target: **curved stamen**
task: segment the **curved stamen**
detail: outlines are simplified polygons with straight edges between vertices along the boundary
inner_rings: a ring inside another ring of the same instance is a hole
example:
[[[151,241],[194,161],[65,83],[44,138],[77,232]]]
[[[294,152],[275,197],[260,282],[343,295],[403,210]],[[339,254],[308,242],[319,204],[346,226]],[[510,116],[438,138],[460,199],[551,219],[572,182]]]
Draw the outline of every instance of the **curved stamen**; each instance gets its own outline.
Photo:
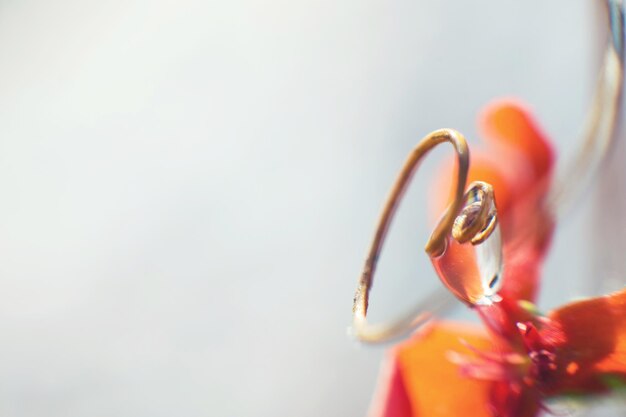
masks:
[[[453,200],[427,242],[425,249],[430,256],[437,256],[445,251],[447,237],[451,232],[456,217],[464,203],[464,192],[469,166],[469,150],[465,139],[461,133],[451,129],[442,129],[427,135],[410,153],[397,178],[385,203],[367,256],[354,299],[353,310],[353,329],[356,336],[363,341],[372,342],[381,342],[400,336],[428,321],[433,313],[450,305],[452,299],[443,288],[429,297],[414,311],[393,323],[382,325],[370,325],[366,319],[370,292],[378,260],[387,232],[400,202],[422,158],[437,145],[448,142],[453,145],[457,157],[458,167],[456,182],[453,186]]]

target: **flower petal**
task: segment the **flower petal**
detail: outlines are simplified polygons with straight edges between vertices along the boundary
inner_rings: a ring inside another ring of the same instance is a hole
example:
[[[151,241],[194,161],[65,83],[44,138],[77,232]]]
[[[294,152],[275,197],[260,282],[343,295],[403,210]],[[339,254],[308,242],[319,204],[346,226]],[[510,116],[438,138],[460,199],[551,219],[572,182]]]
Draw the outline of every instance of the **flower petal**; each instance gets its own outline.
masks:
[[[545,176],[551,170],[554,159],[553,151],[549,143],[528,109],[520,102],[514,99],[507,99],[494,102],[485,108],[481,116],[479,125],[482,135],[486,141],[499,145],[509,146],[524,154],[533,168],[534,174],[534,179]]]
[[[503,283],[499,293],[504,299],[511,300],[524,300],[533,302],[536,300],[540,279],[543,254],[530,245],[509,245],[504,248],[503,255],[505,266],[503,276]]]
[[[410,417],[414,415],[401,371],[399,366],[398,359],[395,355],[390,355],[382,366],[379,378],[379,387],[373,401],[372,408],[369,413],[371,416],[384,417]]]
[[[499,212],[505,244],[530,244],[544,251],[551,234],[552,220],[542,201],[550,186],[554,154],[550,144],[527,108],[517,100],[506,99],[493,102],[485,108],[480,117],[479,127],[485,140],[490,146],[490,153],[498,157],[498,168],[504,173],[508,173],[507,178],[506,190],[494,189]],[[508,198],[502,204],[498,199],[500,194]]]
[[[491,382],[471,378],[461,375],[459,367],[448,360],[449,351],[464,355],[473,355],[472,351],[459,340],[462,339],[475,348],[486,349],[491,345],[486,334],[472,326],[439,322],[420,332],[412,339],[394,348],[392,354],[395,359],[393,363],[402,379],[404,389],[409,400],[412,416],[427,417],[455,417],[463,415],[471,415],[477,417],[490,417],[489,401]],[[404,417],[406,410],[402,396],[391,394],[381,399],[384,405],[374,404],[375,416],[394,417]],[[394,389],[385,388],[388,392],[393,393]],[[400,384],[392,379],[391,383]]]
[[[559,392],[574,392],[585,393],[609,390],[615,382],[626,383],[626,289],[610,295],[571,303],[552,312],[549,316],[554,324],[553,328],[557,336],[558,350],[560,381],[553,389]]]

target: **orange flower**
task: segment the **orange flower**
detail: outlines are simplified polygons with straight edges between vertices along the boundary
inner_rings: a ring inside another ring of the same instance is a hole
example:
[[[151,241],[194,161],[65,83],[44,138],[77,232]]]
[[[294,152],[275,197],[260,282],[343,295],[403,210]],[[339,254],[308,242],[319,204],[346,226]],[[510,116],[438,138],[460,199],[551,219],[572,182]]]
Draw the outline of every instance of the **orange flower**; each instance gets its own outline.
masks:
[[[435,322],[392,350],[389,355],[372,411],[373,416],[398,417],[449,417],[464,416],[531,417],[539,414],[546,399],[567,395],[584,395],[608,392],[617,385],[626,384],[626,305],[626,290],[604,297],[571,303],[544,316],[538,314],[531,305],[536,296],[542,261],[548,247],[554,223],[544,202],[552,178],[553,152],[550,145],[526,109],[516,101],[501,101],[488,107],[481,117],[481,133],[489,147],[473,157],[468,181],[480,180],[491,183],[494,187],[503,241],[504,268],[501,301],[489,306],[475,306],[486,328],[451,322]],[[444,207],[445,200],[440,198],[435,205]],[[445,184],[438,183],[437,189],[447,189]]]

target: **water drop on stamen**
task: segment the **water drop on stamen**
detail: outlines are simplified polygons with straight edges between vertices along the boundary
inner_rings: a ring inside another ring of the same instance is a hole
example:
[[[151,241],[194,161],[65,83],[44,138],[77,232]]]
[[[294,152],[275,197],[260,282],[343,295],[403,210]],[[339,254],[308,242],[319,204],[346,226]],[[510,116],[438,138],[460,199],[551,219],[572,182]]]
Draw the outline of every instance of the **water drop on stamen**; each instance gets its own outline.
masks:
[[[441,280],[454,295],[469,305],[490,305],[501,300],[497,294],[502,284],[502,244],[500,230],[498,224],[495,203],[491,195],[485,192],[485,186],[491,194],[490,186],[484,183],[473,184],[471,189],[466,194],[466,205],[457,218],[454,229],[447,238],[445,250],[439,255],[430,258]]]

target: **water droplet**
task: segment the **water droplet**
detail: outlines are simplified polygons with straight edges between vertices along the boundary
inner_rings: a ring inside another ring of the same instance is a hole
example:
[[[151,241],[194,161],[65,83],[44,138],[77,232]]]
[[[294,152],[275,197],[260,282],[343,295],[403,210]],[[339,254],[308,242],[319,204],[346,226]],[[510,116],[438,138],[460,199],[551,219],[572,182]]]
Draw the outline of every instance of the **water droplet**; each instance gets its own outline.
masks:
[[[502,284],[502,241],[497,219],[497,214],[491,186],[484,183],[473,183],[470,189],[466,194],[466,204],[456,219],[453,229],[446,240],[446,249],[439,255],[430,258],[441,280],[455,296],[470,305],[489,305],[501,299],[497,294]]]

